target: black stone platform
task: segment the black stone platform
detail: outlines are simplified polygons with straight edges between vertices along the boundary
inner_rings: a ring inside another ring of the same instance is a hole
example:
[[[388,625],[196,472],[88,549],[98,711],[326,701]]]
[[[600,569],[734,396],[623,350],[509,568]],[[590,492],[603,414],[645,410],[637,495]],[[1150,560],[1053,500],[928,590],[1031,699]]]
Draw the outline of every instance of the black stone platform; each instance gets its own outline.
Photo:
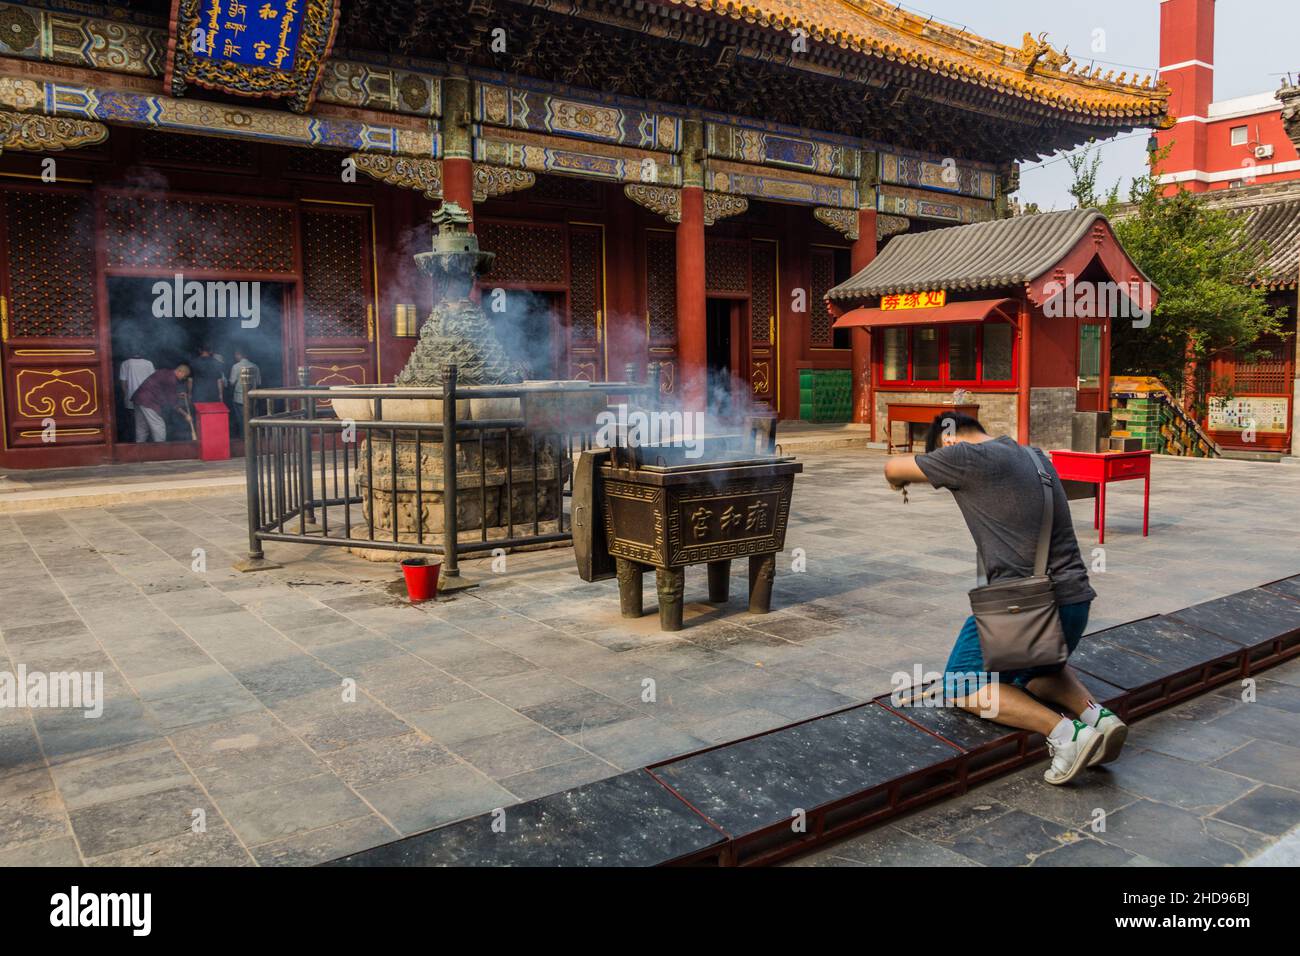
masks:
[[[926,706],[924,699],[894,701],[888,694],[869,702],[442,827],[334,861],[331,866],[638,866],[676,864],[745,865],[780,859],[1017,768],[1042,757],[1043,737],[1002,727],[953,708]],[[1070,661],[1095,697],[1129,721],[1228,681],[1244,677],[1300,653],[1300,579],[1299,575],[1171,613],[1139,620],[1086,635]]]

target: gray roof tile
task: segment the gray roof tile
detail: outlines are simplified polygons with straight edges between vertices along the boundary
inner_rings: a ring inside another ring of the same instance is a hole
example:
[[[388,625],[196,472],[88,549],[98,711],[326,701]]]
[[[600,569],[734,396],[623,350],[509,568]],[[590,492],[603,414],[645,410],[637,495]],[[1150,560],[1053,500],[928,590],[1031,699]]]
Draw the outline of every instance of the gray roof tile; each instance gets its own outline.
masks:
[[[1026,215],[899,236],[893,238],[870,264],[854,276],[829,291],[827,299],[841,304],[858,302],[876,296],[933,289],[960,290],[987,289],[1018,285],[1041,276],[1067,253],[1103,215],[1094,208]]]

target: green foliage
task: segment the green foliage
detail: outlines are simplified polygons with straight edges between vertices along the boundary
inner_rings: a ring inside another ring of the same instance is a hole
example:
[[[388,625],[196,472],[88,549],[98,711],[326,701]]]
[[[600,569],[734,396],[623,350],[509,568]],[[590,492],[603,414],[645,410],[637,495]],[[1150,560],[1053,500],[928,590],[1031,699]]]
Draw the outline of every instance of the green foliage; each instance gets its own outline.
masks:
[[[1176,397],[1190,385],[1200,408],[1211,385],[1208,379],[1209,359],[1224,353],[1238,353],[1248,360],[1259,354],[1251,349],[1262,334],[1279,332],[1283,310],[1269,307],[1264,288],[1255,284],[1259,265],[1268,255],[1267,245],[1249,238],[1244,216],[1208,206],[1204,194],[1192,194],[1181,187],[1169,196],[1158,179],[1159,162],[1167,156],[1167,149],[1154,155],[1147,174],[1132,180],[1127,204],[1120,205],[1118,182],[1103,195],[1098,193],[1097,179],[1100,157],[1089,147],[1067,159],[1075,178],[1070,191],[1081,207],[1097,207],[1110,218],[1118,239],[1141,270],[1160,290],[1160,299],[1148,328],[1134,328],[1130,321],[1116,321],[1112,328],[1112,374],[1156,375]],[[1198,371],[1189,379],[1190,358]]]

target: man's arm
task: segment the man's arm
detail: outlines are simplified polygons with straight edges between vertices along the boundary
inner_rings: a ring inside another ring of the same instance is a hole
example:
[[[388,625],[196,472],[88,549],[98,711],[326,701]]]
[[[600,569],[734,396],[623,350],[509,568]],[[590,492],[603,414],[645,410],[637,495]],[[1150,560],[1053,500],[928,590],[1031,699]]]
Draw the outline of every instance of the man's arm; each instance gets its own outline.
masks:
[[[891,486],[897,490],[908,483],[929,481],[916,462],[916,456],[909,454],[900,456],[894,456],[887,459],[884,469],[884,475]]]

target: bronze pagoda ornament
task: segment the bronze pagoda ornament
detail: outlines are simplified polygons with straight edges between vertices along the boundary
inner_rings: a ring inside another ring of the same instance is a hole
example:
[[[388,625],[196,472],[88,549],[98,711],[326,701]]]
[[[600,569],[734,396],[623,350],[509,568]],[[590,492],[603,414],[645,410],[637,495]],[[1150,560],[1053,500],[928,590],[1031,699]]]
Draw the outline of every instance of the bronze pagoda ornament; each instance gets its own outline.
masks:
[[[397,385],[435,387],[442,384],[444,367],[449,364],[458,365],[460,385],[498,385],[522,382],[522,371],[502,345],[481,307],[470,298],[475,280],[488,272],[496,253],[481,251],[476,237],[469,231],[470,214],[455,202],[444,202],[431,218],[436,231],[432,241],[432,251],[415,255],[418,268],[435,281],[439,295],[436,304],[420,330],[419,339],[406,365],[394,380]]]

